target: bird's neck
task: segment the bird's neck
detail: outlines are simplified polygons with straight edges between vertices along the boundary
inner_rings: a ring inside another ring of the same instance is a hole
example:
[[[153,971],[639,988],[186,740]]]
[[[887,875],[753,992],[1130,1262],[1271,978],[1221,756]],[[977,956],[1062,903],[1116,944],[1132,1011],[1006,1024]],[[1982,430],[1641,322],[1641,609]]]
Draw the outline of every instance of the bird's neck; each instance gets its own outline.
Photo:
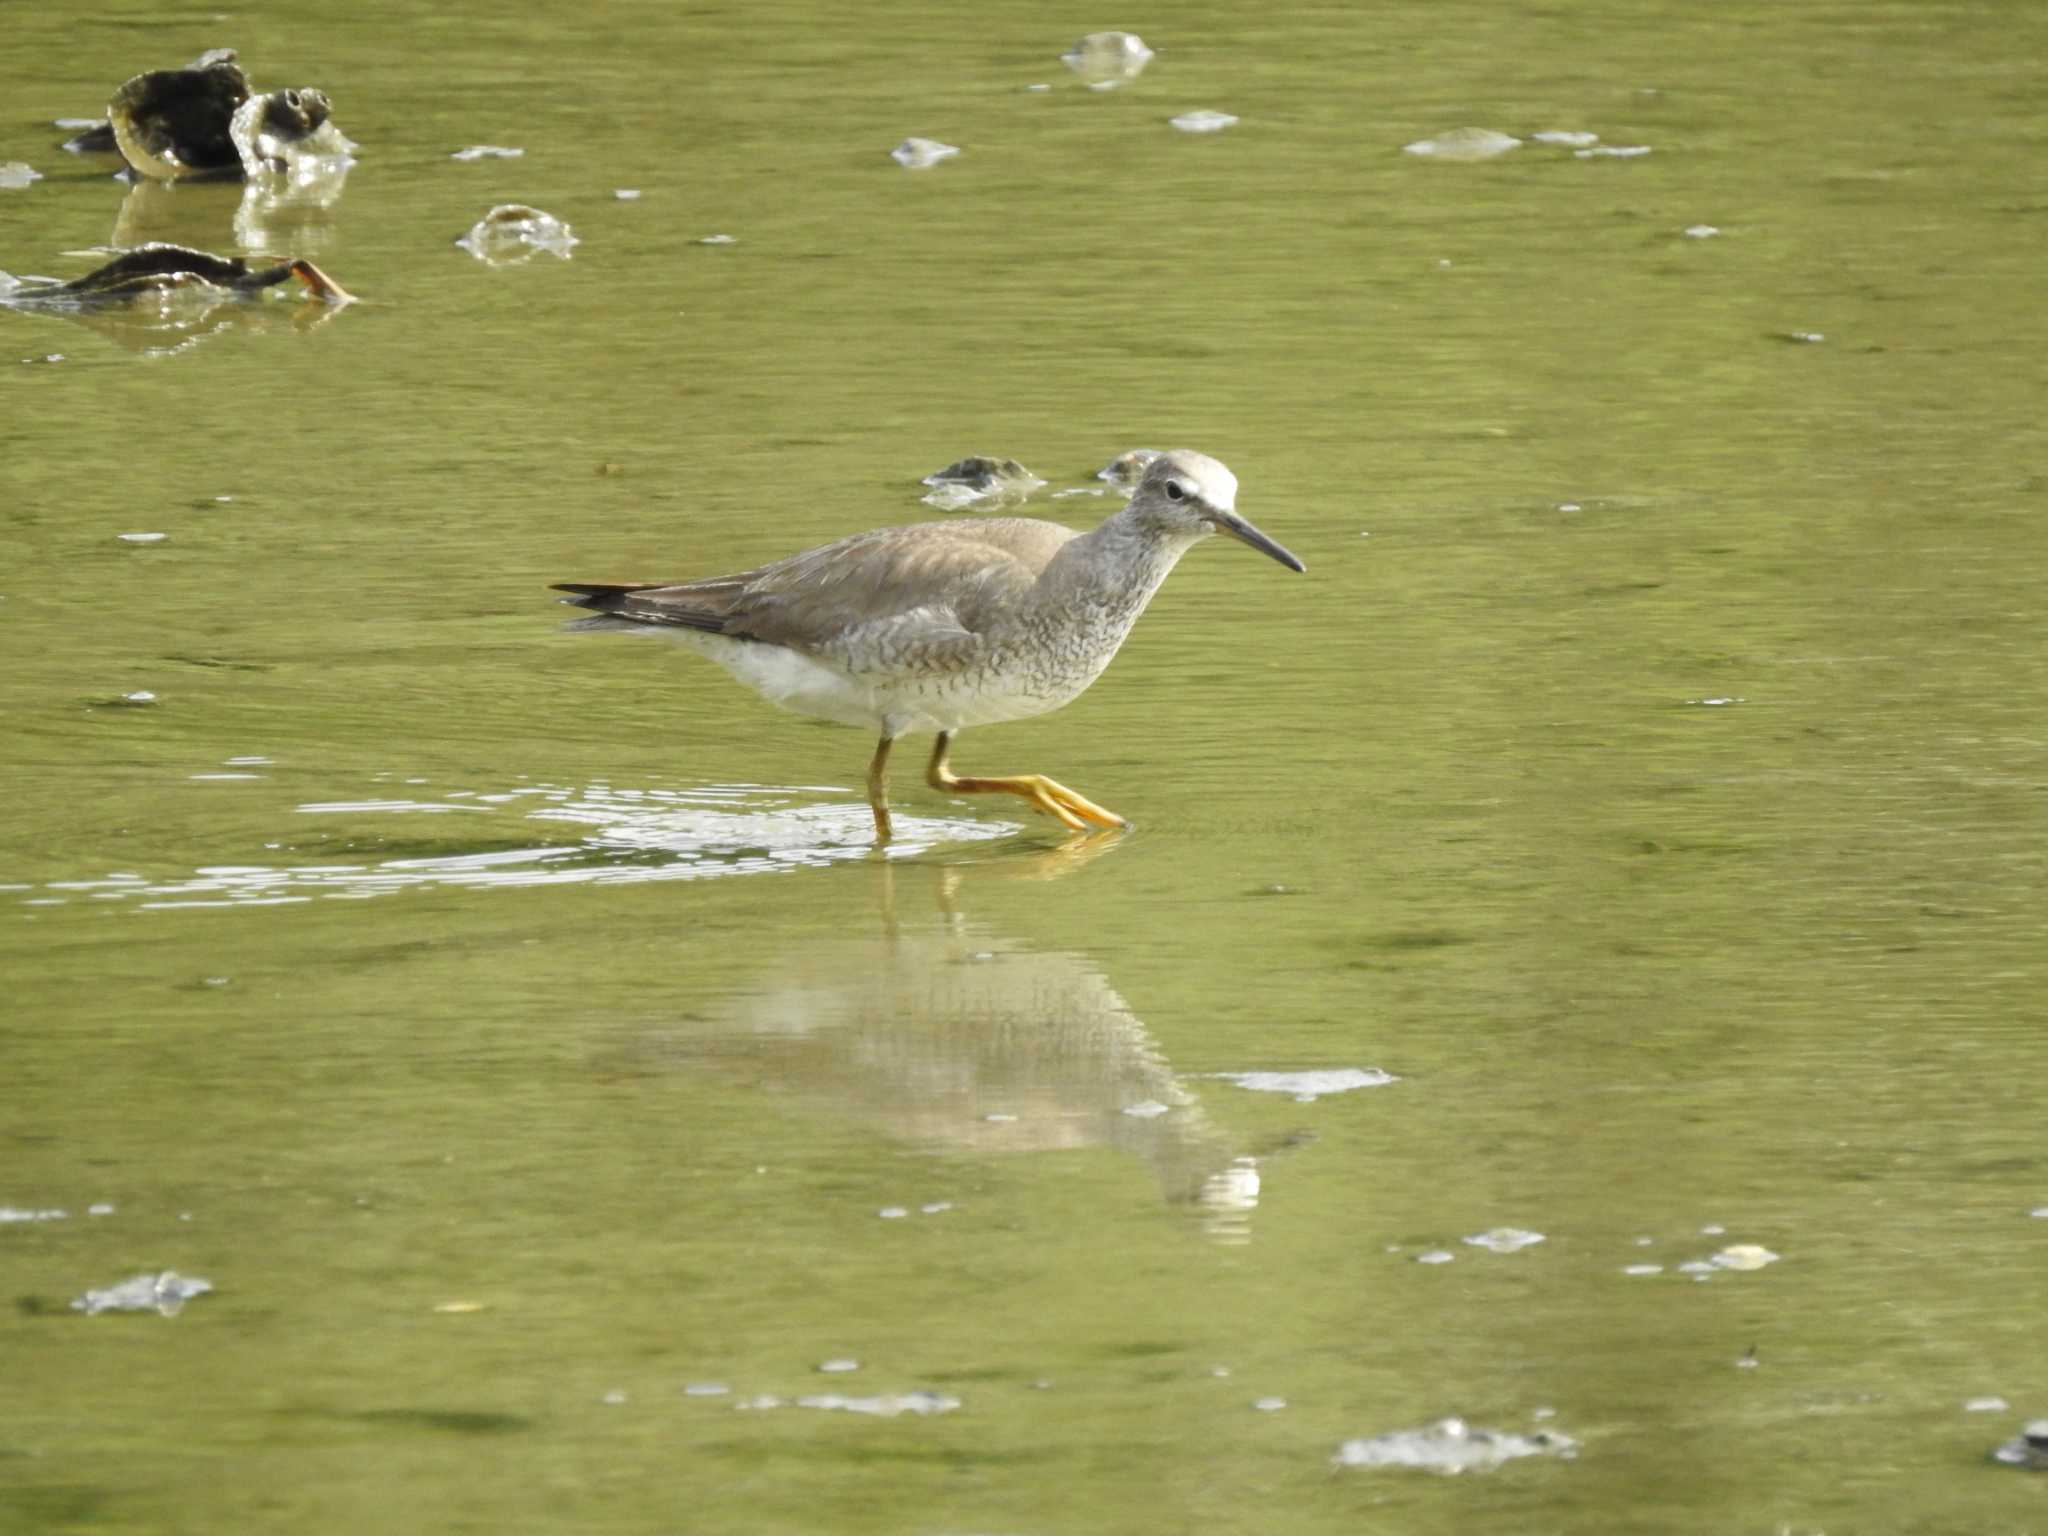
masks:
[[[1091,531],[1075,538],[1061,549],[1045,575],[1072,589],[1075,596],[1110,608],[1129,608],[1134,619],[1197,537],[1175,536],[1142,526],[1125,508]]]

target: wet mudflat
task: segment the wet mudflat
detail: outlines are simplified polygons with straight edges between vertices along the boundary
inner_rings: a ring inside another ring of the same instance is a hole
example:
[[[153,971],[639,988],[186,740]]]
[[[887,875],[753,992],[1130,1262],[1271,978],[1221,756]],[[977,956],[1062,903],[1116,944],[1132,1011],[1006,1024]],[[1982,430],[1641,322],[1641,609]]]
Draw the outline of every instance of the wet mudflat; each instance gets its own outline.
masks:
[[[1365,19],[981,12],[957,33],[916,11],[652,15],[611,41],[546,5],[515,20],[385,15],[318,42],[284,17],[133,25],[26,16],[0,63],[1,161],[0,269],[69,278],[143,239],[322,266],[359,302],[0,315],[0,764],[11,802],[0,832],[0,1296],[0,1528],[357,1530],[403,1507],[420,1528],[822,1531],[2032,1529],[2048,1495],[2024,1434],[2048,1401],[2033,1295],[2048,1241],[2039,1105],[2043,828],[2038,113],[2011,68],[2048,41],[2024,13],[1654,7],[1552,18],[1441,6]],[[863,736],[783,716],[662,642],[561,634],[546,583],[733,571],[861,528],[929,519],[934,466],[1015,458],[1000,507],[1088,526],[1119,504],[1096,469],[1141,444],[1200,447],[1237,471],[1243,510],[1308,563],[1300,579],[1223,540],[1190,553],[1100,684],[1061,713],[963,735],[962,772],[1050,772],[1132,817],[1130,835],[1073,841],[1015,808],[903,788],[896,847],[871,854]],[[316,83],[361,149],[337,195],[119,183],[53,144],[127,75],[231,43],[271,80]],[[508,203],[571,226],[577,243],[494,263],[453,242]],[[1152,57],[1107,90],[1059,57],[1106,26],[1140,33]],[[72,1304],[166,1271],[211,1284],[170,1311]],[[959,150],[914,170],[888,153],[912,137]]]

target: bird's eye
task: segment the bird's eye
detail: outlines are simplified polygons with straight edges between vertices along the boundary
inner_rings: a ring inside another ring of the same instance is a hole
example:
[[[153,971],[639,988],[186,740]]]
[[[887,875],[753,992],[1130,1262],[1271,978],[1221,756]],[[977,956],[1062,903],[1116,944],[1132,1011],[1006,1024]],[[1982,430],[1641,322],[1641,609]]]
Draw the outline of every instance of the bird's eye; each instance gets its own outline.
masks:
[[[1166,487],[1166,493],[1169,499],[1179,501],[1185,498],[1186,493],[1180,482],[1168,481]]]

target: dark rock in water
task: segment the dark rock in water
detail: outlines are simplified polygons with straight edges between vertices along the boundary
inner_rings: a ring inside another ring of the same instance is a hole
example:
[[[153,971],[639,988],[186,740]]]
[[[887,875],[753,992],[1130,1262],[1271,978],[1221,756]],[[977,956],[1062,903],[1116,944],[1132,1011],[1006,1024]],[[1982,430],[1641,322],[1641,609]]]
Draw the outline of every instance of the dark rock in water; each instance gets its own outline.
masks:
[[[233,50],[214,50],[183,69],[151,71],[132,77],[117,90],[108,108],[112,132],[122,155],[137,172],[162,180],[237,173],[242,165],[229,128],[236,112],[252,94],[246,75],[234,61]]]
[[[1038,479],[1016,460],[977,455],[964,458],[924,477],[921,483],[928,486],[959,485],[984,494],[1000,485]]]
[[[331,104],[324,92],[309,88],[293,88],[250,97],[236,111],[230,125],[230,134],[245,173],[252,178],[267,170],[285,170],[310,157],[326,156],[344,159],[356,146],[345,138],[331,122]]]
[[[111,123],[107,121],[103,121],[81,131],[62,143],[61,149],[74,154],[99,153],[118,153],[119,149]]]
[[[84,276],[65,282],[15,288],[5,295],[5,302],[16,306],[42,304],[69,307],[129,301],[146,294],[155,294],[200,284],[246,296],[296,277],[314,295],[333,305],[350,302],[352,297],[310,262],[296,259],[265,268],[253,268],[243,258],[227,257],[165,243],[150,243],[124,253]]]
[[[2037,1419],[2024,1425],[2020,1434],[1995,1449],[1991,1456],[1997,1461],[2034,1470],[2048,1471],[2048,1419]]]
[[[930,505],[949,511],[986,501],[1011,502],[1021,500],[1046,483],[1015,460],[983,456],[969,456],[923,478],[922,483],[932,488],[921,500]]]
[[[1133,491],[1149,466],[1161,456],[1161,451],[1140,447],[1118,455],[1096,471],[1095,477],[1127,491]]]

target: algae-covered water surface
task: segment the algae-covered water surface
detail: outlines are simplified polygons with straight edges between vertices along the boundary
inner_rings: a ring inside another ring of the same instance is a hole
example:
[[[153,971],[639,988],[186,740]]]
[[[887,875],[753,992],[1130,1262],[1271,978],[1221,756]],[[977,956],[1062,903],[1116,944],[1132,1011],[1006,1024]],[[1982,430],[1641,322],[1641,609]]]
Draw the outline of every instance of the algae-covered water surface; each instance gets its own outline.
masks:
[[[1363,9],[540,6],[417,13],[376,3],[335,19],[115,8],[12,16],[0,82],[0,213],[0,269],[67,280],[145,240],[318,268],[349,293],[0,311],[0,1377],[0,1529],[915,1532],[2023,1531],[2048,1529],[2048,1479],[1990,1456],[2048,1408],[2036,1307],[2048,1248],[2040,1086],[2048,785],[2037,572],[2047,556],[2038,71],[2048,17],[2025,5],[1395,5]],[[901,759],[894,844],[873,848],[864,735],[779,713],[676,645],[566,632],[547,584],[736,572],[858,530],[937,518],[920,478],[971,453],[1015,458],[1046,483],[1005,509],[1089,527],[1121,503],[1095,470],[1125,450],[1181,444],[1231,466],[1242,512],[1307,563],[1299,576],[1226,539],[1190,552],[1100,682],[1063,711],[963,735],[960,772],[1047,772],[1130,817],[1128,833],[1074,839],[1015,800],[936,794]],[[115,181],[118,160],[55,147],[125,79],[228,45],[260,86],[323,90],[358,162],[322,187]],[[454,243],[500,204],[544,212],[574,236],[489,253]],[[1060,56],[1109,27],[1143,37],[1143,69],[1104,90]],[[889,155],[910,138],[956,149],[916,169]]]

